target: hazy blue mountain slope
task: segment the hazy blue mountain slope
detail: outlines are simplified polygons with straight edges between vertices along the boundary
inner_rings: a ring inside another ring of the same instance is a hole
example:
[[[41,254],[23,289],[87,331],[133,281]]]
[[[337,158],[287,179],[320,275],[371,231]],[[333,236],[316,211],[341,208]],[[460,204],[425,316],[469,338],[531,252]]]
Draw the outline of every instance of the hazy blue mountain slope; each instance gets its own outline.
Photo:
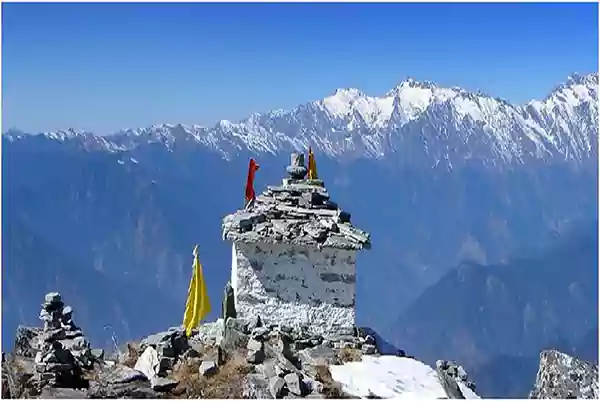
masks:
[[[468,263],[450,271],[438,282],[426,290],[396,322],[393,337],[396,344],[411,350],[419,358],[432,363],[439,358],[460,360],[483,389],[481,393],[496,396],[516,396],[525,384],[519,381],[520,372],[535,369],[530,360],[535,360],[542,348],[554,347],[575,352],[582,356],[590,354],[591,334],[598,326],[598,247],[595,227],[589,227],[584,234],[571,237],[541,254],[515,259],[504,265],[484,266]],[[503,370],[509,372],[503,376],[497,374]]]
[[[11,348],[14,337],[14,330],[18,324],[40,325],[39,310],[45,293],[54,290],[60,291],[68,302],[74,306],[74,318],[76,323],[85,329],[85,333],[96,346],[113,348],[113,343],[108,341],[114,330],[120,343],[146,332],[160,330],[170,323],[173,312],[181,309],[182,305],[159,294],[157,288],[123,277],[112,277],[102,272],[92,269],[84,262],[76,260],[54,248],[18,219],[12,219],[11,224],[3,226],[3,248],[10,249],[10,256],[3,255],[3,266],[7,266],[6,260],[10,259],[10,268],[3,269],[2,294],[3,327],[11,328],[3,333],[3,347]]]

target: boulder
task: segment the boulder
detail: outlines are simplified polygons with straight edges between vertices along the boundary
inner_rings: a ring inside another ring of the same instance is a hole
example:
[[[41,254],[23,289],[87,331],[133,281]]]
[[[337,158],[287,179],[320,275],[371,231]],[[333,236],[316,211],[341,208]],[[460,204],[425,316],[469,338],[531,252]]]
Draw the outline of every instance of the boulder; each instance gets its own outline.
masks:
[[[87,398],[88,393],[87,390],[80,389],[60,388],[55,388],[45,387],[41,393],[40,398],[45,399],[78,399]]]
[[[248,342],[249,336],[245,332],[246,327],[243,322],[233,318],[226,319],[223,338],[220,345],[226,352],[234,353],[241,348],[245,348]]]
[[[282,398],[284,390],[286,383],[284,379],[280,377],[277,376],[273,377],[269,380],[269,390],[272,397],[273,398]]]
[[[148,379],[146,375],[139,371],[126,366],[117,364],[109,369],[103,371],[99,380],[108,384],[116,384],[129,383],[135,381],[147,381]]]
[[[148,346],[140,356],[136,362],[134,369],[144,374],[148,379],[152,381],[154,377],[159,375],[160,369],[160,363],[157,351],[152,346]]]
[[[245,399],[268,399],[273,398],[270,389],[269,385],[269,381],[260,375],[261,374],[252,373],[245,376],[242,382],[242,397]]]
[[[137,381],[132,381],[134,382],[111,384],[107,385],[100,382],[91,382],[88,391],[88,398],[110,398],[114,399],[119,398],[142,399],[152,399],[159,398],[160,394],[154,391],[150,386],[150,382],[148,381],[143,382]]]
[[[290,373],[286,375],[285,374],[284,379],[289,392],[297,396],[303,396],[308,394],[307,387],[303,381],[303,376],[299,373]]]
[[[24,326],[19,326],[17,327],[15,340],[14,353],[16,355],[30,358],[34,358],[36,354],[39,350],[38,342],[38,338],[42,333],[42,329],[38,328]]]
[[[201,365],[199,367],[199,374],[202,376],[206,377],[214,374],[218,372],[218,367],[216,363],[214,361],[206,360],[207,361],[202,361]]]
[[[459,384],[455,379],[455,375],[456,367],[452,364],[448,363],[448,361],[444,361],[438,360],[436,363],[436,372],[441,385],[444,391],[449,399],[466,399],[460,388]]]
[[[540,363],[535,383],[529,397],[533,399],[542,399],[557,398],[566,399],[570,398],[585,399],[597,399],[600,397],[598,377],[598,366],[589,362],[582,360],[560,352],[556,350],[543,350],[540,355]]]
[[[151,384],[152,390],[159,392],[168,392],[172,390],[179,385],[179,381],[173,379],[160,377],[157,376],[152,379]]]
[[[364,343],[361,348],[362,353],[366,355],[370,355],[375,354],[377,350],[376,349],[375,345]]]
[[[265,358],[264,346],[263,343],[252,338],[248,342],[247,347],[248,351],[247,356],[247,362],[254,364],[259,364],[263,362]]]

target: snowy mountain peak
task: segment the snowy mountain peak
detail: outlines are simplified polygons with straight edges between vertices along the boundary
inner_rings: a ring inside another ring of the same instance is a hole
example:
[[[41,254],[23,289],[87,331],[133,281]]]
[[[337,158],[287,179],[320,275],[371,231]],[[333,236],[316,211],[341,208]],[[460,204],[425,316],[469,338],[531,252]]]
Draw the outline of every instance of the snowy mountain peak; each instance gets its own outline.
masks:
[[[390,155],[405,162],[453,167],[474,159],[489,165],[524,162],[528,159],[561,160],[582,160],[596,154],[598,131],[598,73],[573,75],[541,101],[533,101],[524,106],[512,104],[504,100],[459,88],[442,88],[431,82],[408,78],[381,97],[370,96],[355,88],[340,88],[324,99],[307,103],[290,110],[276,110],[266,113],[256,113],[238,123],[223,119],[213,127],[161,124],[146,128],[123,130],[114,135],[101,137],[72,129],[42,134],[52,141],[80,141],[86,150],[124,151],[151,143],[163,143],[170,151],[180,146],[202,145],[230,159],[246,151],[257,153],[274,153],[305,149],[308,143],[314,144],[315,150],[333,157],[351,157],[384,158]],[[13,142],[27,137],[8,133],[3,136]]]

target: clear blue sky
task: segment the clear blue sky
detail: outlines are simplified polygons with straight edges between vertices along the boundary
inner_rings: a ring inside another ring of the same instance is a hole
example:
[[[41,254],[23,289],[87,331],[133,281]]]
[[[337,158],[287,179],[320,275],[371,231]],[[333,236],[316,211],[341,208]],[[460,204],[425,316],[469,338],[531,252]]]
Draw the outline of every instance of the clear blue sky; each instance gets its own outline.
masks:
[[[185,4],[100,4],[3,4],[2,46],[3,132],[13,126],[29,132],[72,127],[107,133],[126,127],[146,126],[155,123],[213,124],[220,119],[240,120],[250,113],[285,108],[324,97],[339,87],[356,87],[372,95],[382,94],[408,76],[445,85],[483,91],[519,103],[544,96],[572,72],[586,73],[598,70],[598,4]]]

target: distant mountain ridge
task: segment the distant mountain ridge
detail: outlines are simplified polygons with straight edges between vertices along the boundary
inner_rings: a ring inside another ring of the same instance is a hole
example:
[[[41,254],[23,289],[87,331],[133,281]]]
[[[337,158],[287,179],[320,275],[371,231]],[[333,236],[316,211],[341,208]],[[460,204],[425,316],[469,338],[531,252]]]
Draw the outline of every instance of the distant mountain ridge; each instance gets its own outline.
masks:
[[[122,130],[106,137],[72,129],[39,134],[53,141],[67,142],[90,151],[127,151],[146,144],[161,143],[169,148],[184,148],[197,145],[206,147],[229,159],[244,153],[275,153],[305,149],[310,144],[318,151],[332,157],[363,158],[395,158],[409,164],[441,165],[451,168],[473,158],[487,164],[522,163],[532,159],[555,160],[581,160],[597,153],[598,109],[598,72],[585,75],[574,75],[558,86],[544,100],[535,100],[521,106],[477,92],[470,92],[460,88],[442,88],[432,83],[407,79],[381,97],[369,96],[357,89],[339,89],[324,99],[307,103],[287,111],[279,110],[255,114],[237,123],[224,120],[211,127],[162,124],[144,128]],[[13,129],[3,135],[12,142],[31,138]]]

